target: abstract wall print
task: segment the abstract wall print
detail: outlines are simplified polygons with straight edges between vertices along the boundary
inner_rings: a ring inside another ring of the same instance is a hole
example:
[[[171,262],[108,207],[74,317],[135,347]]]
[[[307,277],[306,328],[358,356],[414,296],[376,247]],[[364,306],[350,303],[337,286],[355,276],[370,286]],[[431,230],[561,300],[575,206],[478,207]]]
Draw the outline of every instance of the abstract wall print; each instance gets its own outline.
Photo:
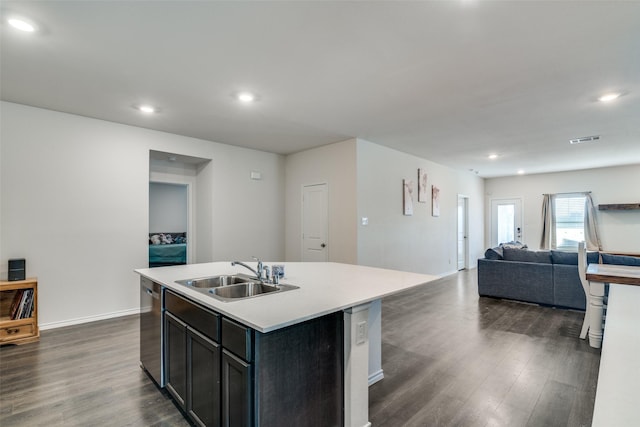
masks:
[[[403,179],[403,214],[407,216],[413,215],[413,181],[411,180]]]
[[[440,215],[440,189],[433,185],[432,188],[432,216],[437,217],[441,216]]]
[[[418,202],[426,203],[427,199],[427,174],[424,169],[418,168]]]

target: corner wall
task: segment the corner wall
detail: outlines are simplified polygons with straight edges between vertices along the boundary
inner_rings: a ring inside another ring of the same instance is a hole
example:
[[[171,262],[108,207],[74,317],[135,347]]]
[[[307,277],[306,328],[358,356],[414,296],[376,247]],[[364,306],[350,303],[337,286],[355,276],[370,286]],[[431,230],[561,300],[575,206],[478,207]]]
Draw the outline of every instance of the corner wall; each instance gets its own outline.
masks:
[[[457,195],[463,195],[469,197],[469,267],[473,269],[484,251],[484,225],[483,208],[484,180],[467,172],[460,172],[418,157],[362,140],[358,140],[357,180],[358,208],[357,216],[358,230],[358,264],[437,275],[453,273],[457,270]],[[412,216],[403,216],[403,179],[413,179],[414,197]],[[417,168],[424,168],[427,173],[428,199],[424,204],[417,201]],[[431,185],[436,185],[440,190],[440,217],[433,217],[431,213]],[[361,217],[367,217],[369,222],[366,226],[360,224]]]
[[[286,156],[286,260],[292,262],[301,260],[302,236],[301,227],[302,205],[302,186],[321,183],[328,183],[328,245],[329,261],[357,264],[356,209],[356,139],[323,146]]]
[[[250,260],[251,255],[280,260],[284,258],[284,158],[278,155],[22,105],[2,101],[0,123],[0,208],[0,228],[2,232],[0,270],[6,276],[7,258],[26,257],[28,276],[38,276],[40,325],[43,329],[139,312],[139,280],[133,269],[148,266],[149,150],[156,150],[212,160],[199,172],[204,182],[198,182],[198,199],[209,199],[210,208],[198,211],[197,230],[199,262],[234,259]],[[251,169],[261,171],[264,179],[255,182],[249,179]]]
[[[543,193],[583,192],[590,191],[596,208],[598,204],[634,203],[640,202],[640,165],[624,166],[555,173],[487,179],[485,184],[486,198],[486,247],[490,246],[490,208],[492,199],[509,198],[521,198],[523,202],[523,241],[532,249],[539,249],[542,228],[541,213]],[[640,210],[616,211],[597,211],[597,217],[603,250],[640,253]]]

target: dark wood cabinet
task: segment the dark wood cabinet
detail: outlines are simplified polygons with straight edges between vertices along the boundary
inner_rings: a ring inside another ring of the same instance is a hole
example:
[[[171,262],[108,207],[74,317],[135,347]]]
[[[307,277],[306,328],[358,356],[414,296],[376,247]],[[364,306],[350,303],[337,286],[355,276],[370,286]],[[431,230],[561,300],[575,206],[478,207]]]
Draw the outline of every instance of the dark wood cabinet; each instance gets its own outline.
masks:
[[[220,403],[221,355],[220,345],[187,325],[187,346],[188,374],[187,378],[188,390],[187,412],[197,425],[204,426],[221,426],[221,407]]]
[[[186,324],[174,316],[169,312],[165,312],[165,340],[164,344],[165,352],[165,368],[166,388],[183,410],[186,410],[187,388],[187,354],[186,350],[187,340],[187,333]]]
[[[243,360],[226,350],[223,350],[222,357],[222,405],[223,427],[248,427],[252,425],[252,394],[251,379],[252,377],[251,364]]]
[[[186,300],[170,292],[165,293],[165,369],[166,387],[177,403],[197,425],[204,427],[221,427],[221,348],[217,340],[219,315]]]
[[[170,291],[165,291],[165,373],[167,389],[192,421],[198,426],[247,427],[280,427],[284,425],[299,425],[324,427],[343,426],[343,325],[341,312],[335,313],[267,333],[260,333],[234,320],[222,316]]]

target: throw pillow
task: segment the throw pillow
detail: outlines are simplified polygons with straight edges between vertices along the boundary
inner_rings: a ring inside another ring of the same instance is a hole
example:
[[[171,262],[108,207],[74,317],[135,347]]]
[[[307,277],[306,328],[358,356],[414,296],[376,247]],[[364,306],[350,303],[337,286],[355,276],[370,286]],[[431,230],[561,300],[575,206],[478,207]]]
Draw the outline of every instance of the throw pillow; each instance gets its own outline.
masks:
[[[485,259],[494,260],[502,260],[503,258],[503,249],[501,246],[497,246],[499,247],[490,248],[485,251]]]

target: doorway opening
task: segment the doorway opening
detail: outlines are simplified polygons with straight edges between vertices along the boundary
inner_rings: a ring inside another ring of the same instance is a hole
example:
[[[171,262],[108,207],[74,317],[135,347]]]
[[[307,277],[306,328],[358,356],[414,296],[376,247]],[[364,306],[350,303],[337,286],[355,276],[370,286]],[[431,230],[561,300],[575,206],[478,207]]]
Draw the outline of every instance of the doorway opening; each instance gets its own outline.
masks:
[[[200,229],[201,240],[211,243],[211,229],[206,225],[211,223],[211,186],[210,159],[206,159],[151,150],[149,156],[149,266],[188,264],[200,262],[196,256],[197,241],[196,228]],[[197,252],[208,259],[210,254],[204,249]]]
[[[491,200],[491,247],[497,246],[501,243],[516,241],[522,242],[523,237],[522,224],[522,200],[518,198],[512,199],[497,199]]]
[[[182,184],[159,182],[149,182],[149,267],[153,267],[173,265],[182,265],[187,263],[188,222],[189,206],[189,184]]]
[[[457,220],[457,270],[461,270],[468,269],[469,262],[468,261],[469,256],[468,233],[468,196],[458,195]]]

